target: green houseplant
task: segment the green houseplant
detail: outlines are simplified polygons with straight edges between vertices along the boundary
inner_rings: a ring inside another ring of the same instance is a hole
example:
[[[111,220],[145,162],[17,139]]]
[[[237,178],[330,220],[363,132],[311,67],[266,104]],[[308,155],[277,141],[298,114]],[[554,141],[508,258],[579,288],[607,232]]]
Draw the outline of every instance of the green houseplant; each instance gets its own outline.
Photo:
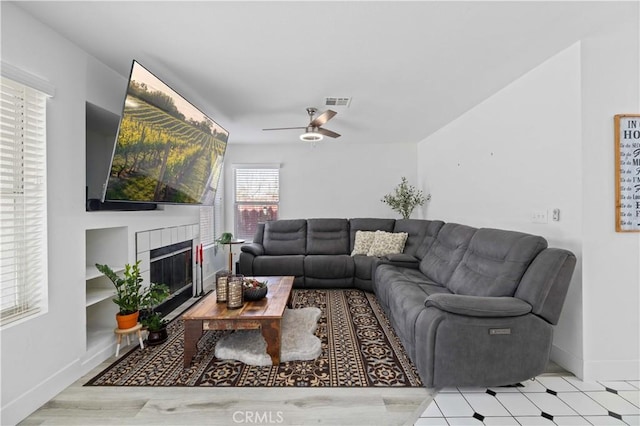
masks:
[[[229,244],[233,239],[233,234],[229,232],[225,232],[219,237],[221,238],[216,239],[215,242],[217,244]]]
[[[416,206],[421,206],[432,197],[428,193],[425,198],[422,191],[416,189],[413,185],[409,185],[405,176],[401,177],[401,182],[395,189],[393,193],[385,195],[381,201],[387,204],[395,211],[399,212],[404,219],[408,219]]]
[[[164,320],[161,314],[157,312],[153,312],[142,320],[141,321],[142,325],[148,330],[147,341],[148,345],[152,346],[160,344],[167,340],[168,336],[167,327],[168,322]]]
[[[159,312],[154,312],[154,307],[164,300],[169,295],[168,288],[164,285],[156,285],[143,296],[142,304],[146,307],[141,313],[141,323],[147,330],[147,341],[148,345],[152,346],[160,344],[167,340],[168,336],[167,328],[166,327],[168,323]]]
[[[137,323],[141,306],[149,306],[155,303],[158,303],[167,298],[169,294],[169,290],[166,285],[151,283],[147,288],[142,285],[143,279],[139,267],[140,261],[137,261],[134,265],[126,264],[122,277],[117,274],[106,264],[96,264],[96,268],[108,278],[109,278],[114,285],[116,290],[116,295],[112,300],[120,308],[116,318],[119,328],[124,329],[133,327]],[[124,319],[125,323],[120,322]]]

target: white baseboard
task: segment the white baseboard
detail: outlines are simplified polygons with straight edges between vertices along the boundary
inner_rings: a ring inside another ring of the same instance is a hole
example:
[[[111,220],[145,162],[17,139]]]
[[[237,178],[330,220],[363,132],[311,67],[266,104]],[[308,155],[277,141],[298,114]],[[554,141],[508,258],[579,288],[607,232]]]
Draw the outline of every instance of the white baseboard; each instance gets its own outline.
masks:
[[[636,359],[637,360],[617,360],[595,361],[586,361],[584,369],[584,381],[613,381],[626,380],[640,380],[640,360]]]
[[[93,352],[89,357],[82,359],[81,368],[81,375],[83,376],[99,365],[110,357],[115,354],[115,349],[116,345],[115,341],[112,343],[108,344],[102,348]]]
[[[61,369],[28,391],[2,406],[1,413],[0,424],[5,425],[14,425],[20,422],[78,379],[80,368],[80,360],[76,360]]]
[[[583,360],[568,352],[564,350],[559,348],[555,345],[552,345],[550,357],[551,360],[566,370],[572,373],[577,377],[582,379],[584,374],[584,365]]]
[[[640,360],[616,360],[594,361],[585,361],[568,352],[553,345],[551,352],[550,359],[582,380],[591,382],[596,381],[640,380]]]

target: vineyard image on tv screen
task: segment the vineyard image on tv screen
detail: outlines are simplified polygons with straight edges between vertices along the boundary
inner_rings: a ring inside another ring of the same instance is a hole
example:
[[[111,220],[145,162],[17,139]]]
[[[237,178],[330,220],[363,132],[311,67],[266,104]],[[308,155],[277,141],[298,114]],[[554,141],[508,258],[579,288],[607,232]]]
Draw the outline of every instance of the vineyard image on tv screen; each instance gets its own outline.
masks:
[[[228,137],[228,132],[156,77],[137,62],[133,61],[126,97],[120,122],[104,199],[110,201],[127,201],[180,204],[212,204],[221,170]]]

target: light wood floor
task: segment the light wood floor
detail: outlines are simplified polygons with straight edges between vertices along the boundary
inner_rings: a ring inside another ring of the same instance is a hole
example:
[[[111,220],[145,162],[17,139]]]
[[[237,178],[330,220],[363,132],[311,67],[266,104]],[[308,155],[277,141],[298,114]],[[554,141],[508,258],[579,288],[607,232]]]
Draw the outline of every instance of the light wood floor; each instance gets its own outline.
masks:
[[[201,425],[267,424],[298,425],[318,424],[335,425],[413,425],[431,401],[436,392],[423,388],[325,388],[253,388],[147,387],[82,387],[85,383],[114,361],[112,357],[52,399],[23,421],[20,425]],[[184,308],[179,308],[174,311],[179,314]]]

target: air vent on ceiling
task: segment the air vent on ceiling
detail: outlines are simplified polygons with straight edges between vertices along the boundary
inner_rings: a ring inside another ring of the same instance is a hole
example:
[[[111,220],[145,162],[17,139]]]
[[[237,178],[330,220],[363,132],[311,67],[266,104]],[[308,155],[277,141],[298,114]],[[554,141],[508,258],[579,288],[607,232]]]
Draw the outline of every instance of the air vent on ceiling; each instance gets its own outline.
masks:
[[[325,97],[324,104],[325,106],[332,107],[349,107],[351,101],[351,97]]]

